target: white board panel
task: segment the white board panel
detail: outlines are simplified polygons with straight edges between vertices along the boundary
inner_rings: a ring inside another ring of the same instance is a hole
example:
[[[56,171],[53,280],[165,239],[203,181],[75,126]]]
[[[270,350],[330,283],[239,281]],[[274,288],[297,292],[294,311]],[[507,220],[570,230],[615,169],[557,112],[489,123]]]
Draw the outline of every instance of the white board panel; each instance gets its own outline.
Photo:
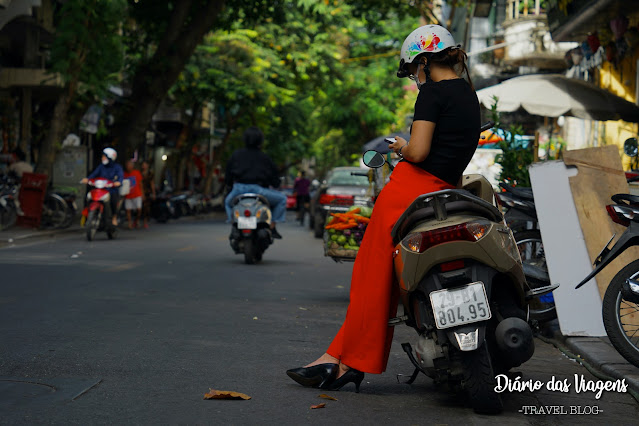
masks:
[[[566,167],[562,161],[534,163],[530,168],[530,174],[548,269],[552,283],[559,283],[560,287],[553,293],[557,310],[561,332],[566,336],[606,336],[601,311],[601,298],[594,279],[578,290],[574,288],[592,269],[585,242],[574,203],[568,178],[577,174],[576,167]]]

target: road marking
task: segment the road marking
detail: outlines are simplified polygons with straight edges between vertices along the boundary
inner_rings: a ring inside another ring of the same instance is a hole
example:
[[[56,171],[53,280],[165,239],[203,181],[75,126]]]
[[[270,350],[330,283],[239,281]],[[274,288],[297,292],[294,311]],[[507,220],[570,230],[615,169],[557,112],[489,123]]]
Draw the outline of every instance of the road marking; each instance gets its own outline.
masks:
[[[102,270],[102,272],[119,272],[128,270],[133,269],[140,265],[140,263],[126,263],[107,268]]]

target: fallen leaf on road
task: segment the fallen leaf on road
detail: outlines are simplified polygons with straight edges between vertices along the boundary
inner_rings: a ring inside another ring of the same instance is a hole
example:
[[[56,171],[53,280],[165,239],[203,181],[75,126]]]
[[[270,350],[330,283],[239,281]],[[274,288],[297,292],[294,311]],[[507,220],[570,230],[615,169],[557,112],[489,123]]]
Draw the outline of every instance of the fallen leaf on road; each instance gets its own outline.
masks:
[[[326,405],[326,403],[321,403],[319,404],[310,406],[310,409],[315,409],[324,408]]]
[[[231,391],[221,391],[210,389],[210,392],[205,394],[204,397],[205,400],[214,399],[238,399],[249,400],[252,398],[245,394],[237,392]]]
[[[337,401],[337,399],[331,396],[324,394],[320,394],[319,397],[322,398],[330,400]]]
[[[256,316],[252,318],[254,319],[252,320],[258,320],[258,317]]]
[[[301,310],[307,311],[308,309],[303,307],[299,307],[300,311]]]

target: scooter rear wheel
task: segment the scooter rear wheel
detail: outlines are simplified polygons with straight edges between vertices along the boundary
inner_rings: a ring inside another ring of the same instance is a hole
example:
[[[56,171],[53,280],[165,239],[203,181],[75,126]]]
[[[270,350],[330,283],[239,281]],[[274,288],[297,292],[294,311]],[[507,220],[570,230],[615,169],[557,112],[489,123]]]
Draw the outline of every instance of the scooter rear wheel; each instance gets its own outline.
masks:
[[[480,348],[474,351],[465,352],[461,352],[463,368],[463,386],[469,398],[474,411],[478,413],[489,414],[495,414],[500,413],[503,409],[503,404],[500,395],[495,392],[496,382],[495,376],[486,341]]]
[[[602,305],[602,309],[604,325],[608,336],[612,344],[615,348],[624,358],[635,366],[639,367],[639,311],[639,305],[630,301],[625,300],[621,291],[623,285],[627,279],[637,279],[639,276],[639,260],[636,260],[626,266],[614,276],[605,293]]]
[[[256,263],[257,260],[258,262],[257,255],[257,248],[253,240],[248,239],[244,241],[244,251],[245,263],[248,264],[252,264]]]

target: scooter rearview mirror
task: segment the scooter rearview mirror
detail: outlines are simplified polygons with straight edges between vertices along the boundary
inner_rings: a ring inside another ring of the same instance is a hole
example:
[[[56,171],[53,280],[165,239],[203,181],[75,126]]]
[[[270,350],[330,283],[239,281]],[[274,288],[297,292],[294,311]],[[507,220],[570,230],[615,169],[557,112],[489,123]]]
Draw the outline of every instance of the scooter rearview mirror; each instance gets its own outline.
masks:
[[[629,156],[633,157],[637,156],[639,150],[639,146],[638,142],[636,138],[629,138],[625,140],[624,145],[624,153]]]
[[[384,156],[378,152],[373,150],[369,150],[364,153],[363,157],[363,161],[366,166],[372,168],[378,168],[383,166],[386,162]]]

